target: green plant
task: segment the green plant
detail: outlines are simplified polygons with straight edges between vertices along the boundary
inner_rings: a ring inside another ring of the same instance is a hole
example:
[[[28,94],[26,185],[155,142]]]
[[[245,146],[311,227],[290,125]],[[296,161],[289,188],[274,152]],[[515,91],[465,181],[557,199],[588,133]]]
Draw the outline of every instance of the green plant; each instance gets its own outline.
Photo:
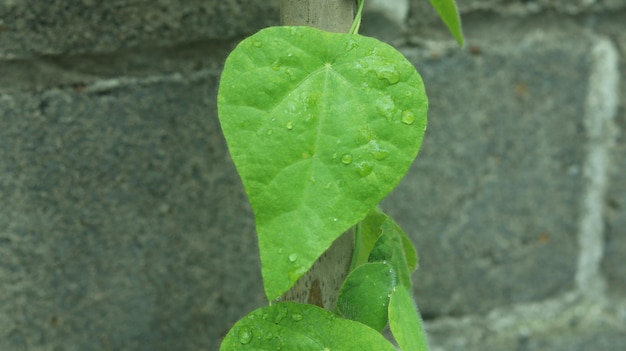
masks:
[[[265,292],[271,304],[252,312],[235,324],[223,341],[220,350],[395,350],[380,333],[388,324],[398,345],[405,351],[427,350],[419,314],[412,298],[411,272],[417,267],[417,254],[410,240],[395,222],[377,208],[377,204],[399,183],[418,153],[426,126],[427,99],[421,78],[411,63],[392,47],[375,39],[358,35],[363,0],[358,0],[357,15],[349,34],[330,33],[307,27],[272,27],[264,29],[241,42],[228,58],[222,74],[218,96],[218,111],[224,135],[255,215]],[[332,312],[310,304],[275,301],[301,278],[334,241],[350,228],[354,228],[354,249],[349,274],[340,289],[336,306]],[[462,39],[458,14],[453,0],[430,0],[461,45]]]

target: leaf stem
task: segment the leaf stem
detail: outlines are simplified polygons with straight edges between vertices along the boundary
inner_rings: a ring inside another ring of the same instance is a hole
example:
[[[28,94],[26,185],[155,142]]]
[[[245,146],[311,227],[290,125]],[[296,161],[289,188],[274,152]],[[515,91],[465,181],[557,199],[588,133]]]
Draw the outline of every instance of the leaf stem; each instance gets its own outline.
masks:
[[[349,32],[351,34],[358,34],[361,22],[362,13],[364,2],[366,0],[356,0],[357,6],[357,11],[352,25]]]

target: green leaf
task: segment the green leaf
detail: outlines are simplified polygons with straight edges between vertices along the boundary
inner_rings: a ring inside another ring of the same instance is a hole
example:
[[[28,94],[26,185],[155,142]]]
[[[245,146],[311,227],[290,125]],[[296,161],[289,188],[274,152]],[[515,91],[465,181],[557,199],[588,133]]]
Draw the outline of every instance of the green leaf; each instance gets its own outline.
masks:
[[[341,288],[339,293],[337,305],[337,312],[344,317],[356,321],[360,322],[380,331],[387,325],[387,320],[389,298],[396,284],[395,272],[390,265],[382,263],[371,263],[359,266],[349,274]]]
[[[445,24],[448,28],[450,32],[457,41],[459,46],[463,46],[463,36],[461,22],[457,6],[454,0],[429,0]]]
[[[395,339],[402,351],[427,351],[428,349],[426,337],[423,328],[421,319],[418,311],[408,291],[403,286],[398,286],[391,296],[389,304],[389,320],[390,328]]]
[[[352,269],[368,262],[368,258],[376,243],[382,234],[381,224],[386,220],[386,216],[378,211],[377,208],[370,211],[364,219],[357,225],[355,235],[355,249],[353,253],[353,262],[351,268]]]
[[[400,284],[408,288],[412,288],[411,279],[411,273],[417,265],[417,254],[411,242],[399,226],[389,217],[378,210],[376,210],[384,219],[380,226],[382,233],[371,252],[368,258],[369,262],[385,262],[390,264],[398,274],[398,279]]]
[[[392,47],[375,39],[358,35],[323,32],[309,27],[269,27],[242,41],[227,59],[222,75],[218,95],[218,109],[221,125],[233,160],[241,177],[255,215],[266,295],[271,301],[285,292],[343,232],[364,218],[368,211],[393,189],[404,175],[418,152],[426,125],[427,100],[421,78],[408,60]]]
[[[319,351],[359,350],[395,351],[394,346],[378,332],[360,323],[341,318],[330,312],[313,305],[306,305],[289,302],[284,302],[261,308],[254,311],[236,323],[226,336],[221,345],[220,351],[267,351],[286,350]]]

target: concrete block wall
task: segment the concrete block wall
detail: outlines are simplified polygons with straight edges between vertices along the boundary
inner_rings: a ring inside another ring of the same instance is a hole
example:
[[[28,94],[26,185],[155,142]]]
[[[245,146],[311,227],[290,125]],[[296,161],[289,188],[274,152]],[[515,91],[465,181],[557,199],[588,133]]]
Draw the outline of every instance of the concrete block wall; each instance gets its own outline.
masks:
[[[30,0],[0,2],[0,350],[215,350],[233,322],[264,302],[252,214],[220,133],[214,98],[223,61],[239,39],[278,21],[279,1],[147,1]],[[414,275],[416,299],[424,316],[433,350],[623,350],[626,346],[626,226],[626,108],[626,1],[476,0],[460,2],[468,45],[459,50],[424,0],[370,1],[361,32],[395,44],[415,65],[423,76],[431,103],[429,125],[423,148],[406,179],[382,204],[412,236],[420,252],[421,267]]]

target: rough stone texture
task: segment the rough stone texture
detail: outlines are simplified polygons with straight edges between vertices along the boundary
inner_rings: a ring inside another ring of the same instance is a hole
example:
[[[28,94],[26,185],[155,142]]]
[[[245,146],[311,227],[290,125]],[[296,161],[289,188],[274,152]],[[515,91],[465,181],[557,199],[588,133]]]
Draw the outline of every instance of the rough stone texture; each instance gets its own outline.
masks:
[[[622,0],[572,0],[568,1],[554,0],[469,0],[465,1],[456,1],[461,13],[466,14],[474,12],[495,12],[512,16],[525,16],[535,14],[541,12],[555,12],[567,14],[596,13],[607,11],[613,11],[626,8],[626,1]],[[411,18],[412,23],[429,22],[436,20],[438,18],[429,1],[423,0],[411,0],[411,6],[413,14]]]
[[[568,295],[561,299],[515,307],[495,310],[485,317],[467,317],[435,321],[427,326],[432,351],[495,351],[508,350],[541,351],[548,350],[552,351],[589,350],[616,351],[622,350],[626,336],[626,304],[595,304]]]
[[[217,350],[220,339],[235,321],[264,302],[252,215],[220,134],[215,112],[216,84],[224,58],[240,38],[278,20],[278,1],[69,1],[0,1],[0,350]],[[425,0],[413,1],[404,24],[400,13],[373,6],[364,19],[362,30],[401,47],[423,74],[431,101],[430,123],[423,149],[408,178],[384,204],[416,241],[422,264],[415,276],[417,301],[425,316],[433,350],[622,350],[626,333],[625,229],[626,183],[625,175],[626,77],[625,0],[563,1],[461,0],[468,46],[458,49]],[[584,297],[575,281],[584,248],[578,246],[582,203],[588,184],[583,179],[589,141],[583,121],[592,56],[588,51],[601,34],[619,48],[621,81],[620,106],[615,125],[621,131],[612,154],[613,165],[604,207],[605,229],[594,234],[605,238],[600,276],[607,281],[609,294]]]
[[[52,89],[41,92],[0,95],[0,214],[0,302],[0,350],[216,350],[218,340],[241,315],[262,303],[263,297],[252,218],[239,181],[228,157],[215,115],[216,76],[206,73],[193,79],[170,78],[144,84],[120,84],[114,81],[81,89]]]
[[[515,46],[483,43],[480,54],[460,50],[448,57],[429,58],[406,52],[422,73],[430,100],[429,125],[423,148],[410,173],[384,204],[389,211],[415,238],[422,254],[420,271],[415,275],[418,299],[426,317],[486,311],[498,305],[548,298],[572,289],[578,248],[576,243],[577,223],[565,218],[577,218],[582,186],[581,166],[584,155],[583,107],[587,90],[588,41],[576,35],[565,38],[552,34],[547,34],[538,39],[532,36],[515,41]]]
[[[216,1],[194,0],[179,1],[173,0],[118,0],[108,1],[78,0],[57,0],[43,1],[33,0],[19,1],[12,0],[0,2],[0,58],[28,57],[34,54],[76,54],[114,51],[122,48],[163,46],[206,39],[232,39],[246,35],[265,26],[278,24],[278,1],[250,1],[232,0]]]
[[[607,35],[615,40],[620,51],[620,70],[622,77],[620,82],[621,102],[617,118],[615,122],[617,128],[620,132],[612,155],[611,179],[607,197],[606,236],[605,256],[602,266],[609,284],[609,290],[616,295],[626,296],[626,264],[623,263],[626,256],[626,171],[626,113],[626,32],[623,24],[612,23],[614,18],[623,18],[624,13],[600,15],[595,23],[597,30]]]

